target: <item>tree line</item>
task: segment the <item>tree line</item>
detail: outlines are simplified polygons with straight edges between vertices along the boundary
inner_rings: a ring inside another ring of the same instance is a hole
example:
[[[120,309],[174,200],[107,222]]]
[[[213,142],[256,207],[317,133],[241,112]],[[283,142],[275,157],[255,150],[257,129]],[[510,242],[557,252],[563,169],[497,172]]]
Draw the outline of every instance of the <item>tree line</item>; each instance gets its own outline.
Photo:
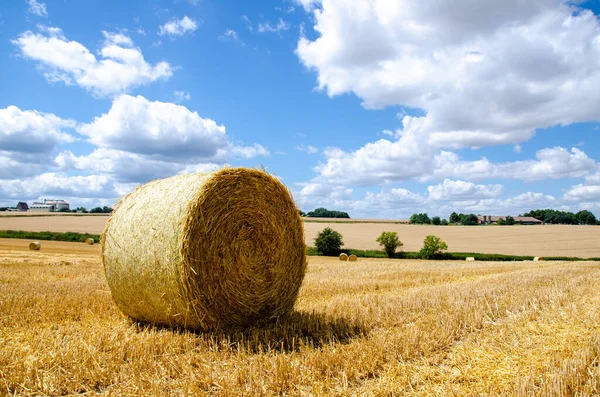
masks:
[[[350,218],[349,214],[345,212],[341,211],[331,210],[321,207],[307,213],[306,213],[301,210],[299,210],[300,215],[304,217],[327,218]]]
[[[533,217],[542,221],[547,224],[557,224],[580,225],[591,225],[600,224],[600,223],[594,214],[587,210],[583,210],[576,213],[549,209],[540,209],[534,210],[525,213],[521,216],[526,216]]]
[[[594,214],[587,210],[583,210],[575,213],[550,209],[538,209],[523,214],[518,217],[533,217],[547,224],[587,225],[600,225],[600,220],[598,220]],[[440,220],[437,216],[430,218],[427,213],[416,213],[411,216],[409,222],[411,224],[421,224],[444,225],[452,224],[457,225],[478,225],[478,216],[474,214],[465,214],[452,212],[447,222],[445,219]],[[513,225],[517,223],[514,217],[507,216],[498,220],[497,225]]]

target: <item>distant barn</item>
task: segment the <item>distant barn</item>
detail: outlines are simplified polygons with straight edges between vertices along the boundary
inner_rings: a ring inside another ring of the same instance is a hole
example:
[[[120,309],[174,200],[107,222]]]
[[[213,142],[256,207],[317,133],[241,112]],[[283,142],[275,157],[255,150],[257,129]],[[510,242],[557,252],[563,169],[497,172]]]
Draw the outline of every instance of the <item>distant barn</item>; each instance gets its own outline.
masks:
[[[24,212],[29,210],[29,207],[27,203],[25,202],[19,202],[16,207],[16,211],[19,211]]]
[[[35,201],[32,205],[30,209],[36,212],[53,212],[66,211],[70,210],[70,204],[63,200],[49,199],[45,199],[42,201]]]

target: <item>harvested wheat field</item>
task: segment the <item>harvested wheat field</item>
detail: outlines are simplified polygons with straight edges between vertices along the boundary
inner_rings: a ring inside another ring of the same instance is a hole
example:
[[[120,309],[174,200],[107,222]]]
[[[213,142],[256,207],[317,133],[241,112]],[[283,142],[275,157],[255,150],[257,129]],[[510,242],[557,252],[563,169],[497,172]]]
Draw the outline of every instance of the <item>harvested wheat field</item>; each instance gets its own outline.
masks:
[[[59,232],[74,232],[95,234],[99,234],[103,231],[109,216],[105,215],[32,215],[27,216],[23,215],[21,216],[0,216],[0,230],[46,231]]]
[[[590,396],[600,394],[600,262],[514,262],[510,263],[413,261],[361,259],[357,262],[340,262],[338,258],[311,258],[293,315],[275,324],[228,333],[194,333],[133,323],[121,314],[111,299],[96,246],[67,242],[53,247],[43,241],[42,251],[28,252],[26,240],[13,240],[14,247],[1,240],[0,253],[0,395],[64,395],[68,394],[141,395],[412,395],[433,396],[498,395]]]
[[[382,249],[375,240],[384,231],[395,231],[404,245],[402,249],[406,251],[418,251],[422,246],[425,235],[437,235],[448,244],[450,252],[468,252],[539,256],[574,256],[586,258],[600,257],[600,227],[594,226],[554,225],[532,226],[434,226],[399,224],[378,222],[374,223],[366,222],[354,223],[337,221],[332,223],[318,222],[304,222],[305,243],[311,247],[318,232],[329,226],[342,234],[346,248],[361,249]],[[34,216],[0,217],[0,230],[50,231],[57,232],[75,232],[99,234],[104,230],[108,216],[64,216]]]

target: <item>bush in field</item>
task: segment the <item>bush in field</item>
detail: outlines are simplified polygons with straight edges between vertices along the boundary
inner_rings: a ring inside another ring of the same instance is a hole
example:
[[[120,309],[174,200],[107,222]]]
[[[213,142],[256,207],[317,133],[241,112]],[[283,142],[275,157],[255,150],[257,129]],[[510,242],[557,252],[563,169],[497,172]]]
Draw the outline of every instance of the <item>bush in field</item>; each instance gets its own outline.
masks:
[[[397,248],[403,246],[403,243],[400,241],[396,232],[382,232],[380,236],[376,240],[384,249],[388,257],[393,257]]]
[[[314,240],[315,246],[318,252],[319,252],[323,255],[338,255],[341,247],[343,245],[342,236],[340,233],[328,227],[320,232]]]
[[[439,225],[441,224],[441,220],[439,216],[433,216],[435,217],[431,218],[431,224],[434,225]]]
[[[438,236],[428,235],[424,240],[424,244],[422,248],[419,253],[423,258],[430,259],[437,255],[444,253],[442,252],[448,249],[447,244],[440,239]]]

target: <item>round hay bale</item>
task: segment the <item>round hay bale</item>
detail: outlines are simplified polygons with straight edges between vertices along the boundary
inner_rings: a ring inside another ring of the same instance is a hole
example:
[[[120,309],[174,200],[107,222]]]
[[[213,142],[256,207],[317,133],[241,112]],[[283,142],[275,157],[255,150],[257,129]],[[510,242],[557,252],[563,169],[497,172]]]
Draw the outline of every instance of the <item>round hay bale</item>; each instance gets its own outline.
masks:
[[[41,243],[36,241],[37,242],[31,242],[29,245],[29,249],[32,250],[40,250],[41,248]]]
[[[135,320],[173,327],[181,327],[203,331],[248,326],[285,315],[292,310],[305,274],[307,262],[302,219],[288,190],[279,180],[263,171],[241,168],[227,168],[216,172],[181,175],[151,182],[138,188],[118,202],[101,238],[103,266],[112,295],[120,310]]]
[[[466,257],[466,261],[469,262],[474,262],[475,260],[475,258],[473,257]]]
[[[352,254],[348,257],[348,261],[353,262],[357,261],[357,256],[353,254]]]
[[[534,256],[533,261],[541,261],[544,259],[540,257],[535,257]]]
[[[86,244],[90,245],[94,245],[95,242],[93,238],[87,238],[85,241]]]
[[[341,253],[339,256],[339,260],[342,261],[348,261],[348,255],[345,253]]]

